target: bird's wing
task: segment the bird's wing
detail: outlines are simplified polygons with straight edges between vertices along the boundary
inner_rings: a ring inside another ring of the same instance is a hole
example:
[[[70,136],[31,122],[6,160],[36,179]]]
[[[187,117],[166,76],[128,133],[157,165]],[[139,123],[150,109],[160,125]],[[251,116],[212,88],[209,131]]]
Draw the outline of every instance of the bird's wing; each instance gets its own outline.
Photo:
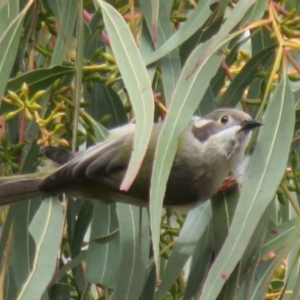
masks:
[[[41,189],[47,189],[52,187],[56,187],[70,181],[84,181],[91,179],[104,183],[114,188],[118,189],[122,180],[130,158],[134,131],[134,127],[130,127],[127,132],[123,131],[123,136],[115,133],[105,141],[98,144],[84,151],[77,153],[72,159],[49,176],[44,179],[41,185]],[[51,157],[60,157],[60,151],[55,155],[55,147],[52,151]]]
[[[63,165],[68,162],[72,160],[75,156],[75,154],[69,150],[64,148],[60,148],[51,146],[46,146],[41,148],[41,152],[49,159],[54,162],[60,165]]]

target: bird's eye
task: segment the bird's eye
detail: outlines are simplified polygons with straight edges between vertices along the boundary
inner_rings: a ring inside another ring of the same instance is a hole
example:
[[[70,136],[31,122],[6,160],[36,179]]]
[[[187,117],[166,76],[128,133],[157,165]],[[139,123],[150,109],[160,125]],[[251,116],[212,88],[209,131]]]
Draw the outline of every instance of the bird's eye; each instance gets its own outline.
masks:
[[[226,116],[222,116],[220,120],[222,124],[226,124],[229,120],[229,117],[225,115]]]

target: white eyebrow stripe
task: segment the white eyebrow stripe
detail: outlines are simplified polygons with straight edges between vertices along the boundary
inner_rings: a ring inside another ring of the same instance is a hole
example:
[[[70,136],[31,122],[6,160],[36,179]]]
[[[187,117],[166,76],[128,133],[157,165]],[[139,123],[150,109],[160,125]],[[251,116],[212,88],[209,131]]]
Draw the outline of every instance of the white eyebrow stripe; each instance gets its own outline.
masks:
[[[213,122],[212,120],[204,119],[197,119],[199,120],[195,120],[194,123],[194,127],[199,128],[203,127],[204,126]]]

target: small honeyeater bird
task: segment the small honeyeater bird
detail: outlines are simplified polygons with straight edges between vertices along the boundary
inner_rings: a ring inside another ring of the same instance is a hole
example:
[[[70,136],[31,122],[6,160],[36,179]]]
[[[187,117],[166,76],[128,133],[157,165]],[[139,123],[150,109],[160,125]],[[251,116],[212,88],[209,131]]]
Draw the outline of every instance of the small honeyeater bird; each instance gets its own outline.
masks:
[[[5,177],[0,178],[0,205],[9,204],[15,202],[38,197],[45,197],[62,193],[75,197],[100,200],[105,203],[124,202],[141,206],[146,206],[149,199],[149,195],[152,167],[156,145],[163,122],[153,124],[153,129],[147,151],[138,175],[129,190],[125,192],[120,190],[120,185],[125,174],[130,158],[133,145],[134,125],[129,125],[113,130],[108,139],[82,152],[74,153],[67,150],[50,146],[42,149],[43,154],[55,164],[51,167],[34,174]],[[262,124],[252,118],[244,112],[236,109],[218,109],[201,118],[192,120],[187,128],[179,135],[176,154],[167,184],[164,200],[164,206],[193,206],[201,203],[209,199],[216,193],[231,170],[240,163],[250,139],[252,130]]]

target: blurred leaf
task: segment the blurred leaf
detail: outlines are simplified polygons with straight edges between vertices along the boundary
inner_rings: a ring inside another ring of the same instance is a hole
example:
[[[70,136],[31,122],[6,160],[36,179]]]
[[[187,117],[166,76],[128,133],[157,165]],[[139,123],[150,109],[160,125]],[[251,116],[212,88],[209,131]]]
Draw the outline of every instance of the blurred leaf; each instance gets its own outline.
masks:
[[[110,42],[121,74],[129,95],[130,99],[133,106],[137,125],[134,138],[134,151],[129,163],[129,165],[121,186],[121,190],[128,190],[136,176],[144,156],[146,152],[151,133],[154,113],[154,100],[150,81],[146,69],[134,40],[126,24],[117,11],[103,1],[97,0],[101,6],[105,24],[110,38]]]
[[[115,236],[112,240],[105,244],[93,243],[89,244],[86,270],[86,274],[88,282],[101,284],[109,288],[114,288],[117,278],[117,272],[119,264],[119,236]],[[116,212],[116,204],[109,205],[105,205],[95,202],[93,211],[90,240],[92,241],[102,236],[107,236],[116,231],[119,227]]]
[[[268,253],[272,252],[276,252],[287,243],[287,241],[291,233],[295,230],[296,226],[297,218],[294,218],[290,220],[286,222],[285,222],[278,226],[269,230],[266,236],[266,238],[261,252],[261,256],[262,258],[266,257]]]
[[[110,116],[109,120],[105,124],[107,128],[112,128],[121,126],[127,123],[128,121],[127,115],[123,104],[119,96],[114,90],[107,86],[94,82],[93,85],[93,90],[91,94],[86,88],[84,94],[85,100],[90,102],[89,106],[85,109],[94,119],[99,121],[105,116]]]
[[[268,0],[256,0],[256,2],[248,12],[246,13],[245,17],[242,22],[241,26],[247,25],[255,22],[262,18],[267,8]]]
[[[235,107],[241,100],[244,94],[245,90],[256,78],[257,73],[263,68],[264,64],[268,61],[267,58],[270,57],[275,50],[274,46],[268,48],[264,48],[261,52],[258,53],[248,61],[242,69],[235,77],[227,89],[222,98],[220,102],[220,106],[231,107]]]
[[[67,75],[75,72],[75,69],[73,68],[62,66],[54,66],[54,67],[42,69],[38,69],[30,72],[27,72],[15,78],[9,80],[6,87],[5,92],[9,91],[13,91],[16,93],[20,92],[22,86],[25,81],[29,88],[30,95],[34,94],[40,90],[44,90],[50,87],[56,79],[62,78]],[[4,113],[11,110],[11,105],[6,103],[2,102],[0,110],[0,114]]]
[[[191,268],[183,300],[189,300],[196,296],[201,286],[211,264],[213,259],[213,247],[214,249],[213,241],[214,243],[212,228],[211,224],[209,224],[199,240],[198,241],[196,246],[192,257]]]
[[[295,120],[296,118],[295,123],[295,131],[296,131],[300,129],[300,109],[297,109],[295,113]]]
[[[86,232],[91,221],[93,210],[93,204],[89,201],[85,201],[82,205],[77,218],[71,243],[71,247],[72,257],[76,257],[80,254],[84,239]]]
[[[180,29],[152,54],[145,60],[146,65],[150,64],[158,60],[170,52],[181,44],[186,40],[202,26],[211,13],[210,6],[215,0],[200,0],[196,8],[188,19],[180,28]]]
[[[270,259],[271,263],[267,262],[261,264],[263,265],[268,264],[268,268],[263,271],[265,272],[261,272],[261,277],[257,276],[256,277],[256,284],[251,290],[251,296],[247,299],[251,300],[255,300],[260,298],[263,297],[268,288],[269,284],[274,273],[279,267],[282,263],[283,260],[294,244],[298,237],[300,233],[300,218],[297,218],[296,227],[294,231],[290,233],[289,238],[287,242],[277,255],[276,255],[274,259]]]
[[[164,57],[160,61],[161,70],[162,74],[163,87],[167,106],[169,106],[181,69],[181,65],[179,53],[178,49],[174,49],[174,50],[170,52]],[[170,38],[171,38],[173,34],[173,30],[172,25],[169,19],[170,14],[172,5],[172,1],[168,1],[164,0],[166,1],[161,2],[159,11],[158,20],[158,35],[156,43],[157,47],[159,47]],[[151,5],[150,1],[144,0],[139,0],[141,7],[143,13],[149,30],[151,30],[152,26],[151,21],[151,17],[148,13],[151,9]]]
[[[211,206],[209,202],[203,204],[190,211],[180,232],[180,234],[177,240],[167,264],[166,268],[161,278],[161,284],[156,292],[155,299],[162,299],[165,294],[172,285],[176,280],[187,261],[191,257],[194,252],[197,245],[198,240],[200,239],[212,217]]]
[[[30,0],[26,6],[19,15],[13,16],[14,18],[6,28],[0,37],[0,51],[1,55],[0,60],[0,70],[1,74],[0,91],[0,106],[6,85],[8,79],[14,62],[17,51],[22,29],[22,25],[25,15],[34,1]],[[14,4],[14,0],[10,0],[7,4],[10,8],[10,2]],[[2,14],[6,8],[4,5],[1,10]]]
[[[151,1],[151,3],[152,8],[151,10],[152,14],[151,31],[152,38],[154,42],[155,45],[157,41],[158,31],[158,22],[159,10],[161,9],[160,5],[159,0],[155,0]]]
[[[57,65],[62,63],[66,55],[66,52],[70,46],[71,39],[73,34],[77,13],[78,5],[71,0],[58,1],[54,1],[48,0],[49,4],[55,13],[57,18],[60,22],[60,28],[58,32],[54,50],[52,56],[51,62],[51,66]]]
[[[164,123],[163,128],[159,137],[156,150],[151,181],[150,198],[150,224],[152,235],[155,261],[158,262],[158,249],[160,234],[160,222],[162,210],[162,204],[166,188],[166,184],[177,148],[178,136],[187,125],[192,115],[196,109],[206,90],[210,80],[217,70],[221,62],[221,58],[217,55],[212,55],[205,60],[194,72],[194,66],[197,65],[198,60],[205,52],[206,48],[206,44],[204,44],[195,49],[195,50],[186,63],[179,79],[176,90],[174,92],[169,112]],[[203,86],[199,86],[198,82],[203,82]]]
[[[17,0],[4,0],[6,1],[1,1],[0,8],[0,16],[1,20],[0,25],[0,30],[1,36],[18,15],[19,13],[19,4]]]
[[[149,226],[147,209],[121,203],[117,203],[117,212],[120,228],[120,264],[119,266],[117,283],[114,292],[114,299],[134,300],[139,298],[143,288],[147,265],[149,256],[150,242]]]
[[[239,197],[239,191],[237,186],[233,186],[235,187],[230,188],[224,192],[220,192],[211,199],[212,208],[213,214],[212,225],[213,223],[213,230],[215,242],[215,255],[217,255],[221,249],[226,238],[228,234],[229,230]]]
[[[156,288],[156,269],[154,264],[150,264],[147,269],[146,278],[143,291],[141,296],[141,300],[153,300]]]
[[[64,276],[71,270],[75,268],[85,260],[87,256],[87,251],[82,251],[78,256],[74,258],[63,266],[57,273],[57,276],[56,276],[52,279],[52,283],[59,280]],[[51,287],[51,284],[50,285]]]
[[[14,215],[13,228],[13,241],[14,245],[12,253],[13,253],[13,263],[14,275],[17,287],[21,290],[21,288],[28,277],[32,268],[32,265],[35,253],[35,246],[34,241],[32,237],[28,231],[30,223],[33,217],[38,209],[40,205],[40,201],[23,201],[25,202],[16,203],[11,209]],[[21,173],[32,173],[36,171],[37,158],[39,149],[37,146],[35,139],[30,145],[28,152],[24,159],[21,169]]]
[[[221,63],[221,57],[215,52],[227,43],[226,37],[230,31],[239,21],[252,4],[244,1],[240,1],[233,11],[232,14],[233,19],[228,19],[223,26],[219,33],[212,39],[201,45],[196,48],[187,61],[183,69],[176,88],[174,92],[169,112],[167,116],[158,140],[155,155],[151,180],[150,199],[150,223],[154,252],[154,258],[157,265],[159,253],[158,247],[159,243],[160,218],[162,210],[162,205],[168,178],[174,158],[176,153],[178,136],[188,124],[189,120],[203,96],[211,80]],[[197,82],[202,82],[201,87]]]
[[[259,263],[261,259],[261,254],[262,248],[264,244],[268,226],[270,218],[270,214],[272,206],[272,202],[265,211],[252,234],[250,241],[247,248],[243,255],[241,262],[240,261],[241,267],[241,275],[239,279],[240,285],[245,281],[244,294],[244,298],[247,299],[252,291],[254,284],[256,280],[256,274]]]
[[[228,237],[219,255],[211,268],[203,288],[201,300],[208,299],[214,299],[218,294],[224,284],[224,280],[220,274],[228,277],[235,267],[242,255],[261,216],[272,199],[281,180],[286,166],[293,134],[294,120],[294,105],[292,93],[289,87],[285,74],[275,92],[265,114],[264,125],[259,136],[255,150],[250,160],[248,169],[246,173],[242,193],[230,229]]]
[[[17,299],[31,299],[36,298],[40,299],[51,280],[56,268],[56,264],[59,251],[59,247],[61,239],[63,227],[63,217],[61,204],[55,199],[48,199],[43,202],[30,225],[29,230],[35,242],[36,250],[31,272],[19,293]]]

